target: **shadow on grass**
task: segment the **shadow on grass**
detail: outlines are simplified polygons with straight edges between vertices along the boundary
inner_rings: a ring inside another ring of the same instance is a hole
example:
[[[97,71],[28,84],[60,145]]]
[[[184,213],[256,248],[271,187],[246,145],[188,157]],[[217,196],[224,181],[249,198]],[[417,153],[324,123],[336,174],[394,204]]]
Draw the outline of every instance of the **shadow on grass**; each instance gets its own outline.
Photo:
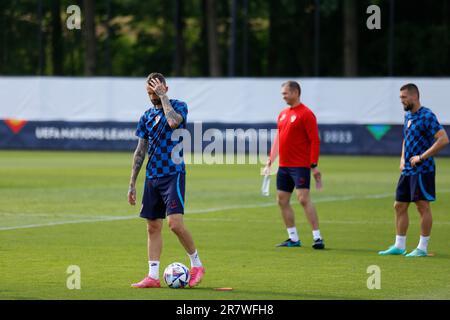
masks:
[[[350,248],[332,248],[330,249],[334,252],[346,253],[344,252],[353,253],[362,253],[369,254],[372,256],[380,257],[385,258],[389,258],[389,257],[393,258],[397,257],[398,258],[404,258],[408,260],[416,260],[420,258],[408,258],[407,258],[401,255],[395,256],[382,256],[377,253],[383,249],[378,250],[374,249]],[[426,257],[426,260],[430,259],[437,260],[446,260],[450,259],[450,255],[448,254],[437,252],[432,252],[433,256]],[[412,250],[408,251],[409,252]]]
[[[316,249],[300,247],[301,248],[294,248],[300,251],[301,252],[309,254],[319,254],[322,252],[326,254],[327,253],[346,253],[344,252],[353,253],[358,253],[373,254],[378,255],[378,251],[382,250],[359,248],[347,248],[331,247],[327,247],[324,249]],[[293,248],[276,248],[276,249],[281,251],[284,250],[288,250]]]
[[[346,253],[344,252],[353,253],[359,253],[372,254],[376,256],[378,256],[378,251],[380,251],[383,249],[378,250],[374,249],[358,248],[330,248],[333,252],[340,253]]]

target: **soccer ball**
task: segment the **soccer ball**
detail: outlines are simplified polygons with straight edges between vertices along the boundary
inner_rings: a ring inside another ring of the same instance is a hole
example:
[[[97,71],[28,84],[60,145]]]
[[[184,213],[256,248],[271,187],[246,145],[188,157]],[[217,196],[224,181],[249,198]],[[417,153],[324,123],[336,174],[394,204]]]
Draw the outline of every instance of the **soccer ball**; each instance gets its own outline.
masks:
[[[185,288],[188,284],[190,279],[190,275],[189,270],[184,264],[178,262],[174,262],[166,267],[164,274],[164,280],[167,285],[171,288]]]

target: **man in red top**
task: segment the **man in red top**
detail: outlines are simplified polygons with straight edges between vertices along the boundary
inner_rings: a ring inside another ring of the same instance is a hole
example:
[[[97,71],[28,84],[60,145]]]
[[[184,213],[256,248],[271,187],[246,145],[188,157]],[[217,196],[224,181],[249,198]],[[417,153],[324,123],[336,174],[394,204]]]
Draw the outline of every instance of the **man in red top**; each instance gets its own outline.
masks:
[[[317,213],[310,197],[310,184],[311,168],[318,188],[321,186],[321,174],[317,168],[319,158],[320,142],[316,118],[312,111],[300,101],[301,87],[296,81],[288,81],[282,85],[281,93],[288,106],[282,110],[278,117],[278,132],[265,169],[266,173],[270,172],[270,168],[279,153],[279,168],[277,174],[277,200],[281,210],[282,216],[288,232],[289,238],[277,246],[286,247],[300,247],[301,244],[295,224],[295,215],[290,203],[291,195],[295,187],[298,200],[303,207],[307,218],[313,230],[313,249],[321,249],[325,247],[320,233]]]

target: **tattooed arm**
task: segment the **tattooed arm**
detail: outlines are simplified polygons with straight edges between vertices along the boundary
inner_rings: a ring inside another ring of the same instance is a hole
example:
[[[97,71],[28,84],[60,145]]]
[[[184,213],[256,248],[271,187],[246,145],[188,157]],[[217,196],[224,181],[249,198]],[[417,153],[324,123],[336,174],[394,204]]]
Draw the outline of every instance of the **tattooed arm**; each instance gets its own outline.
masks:
[[[183,117],[173,109],[168,97],[166,94],[167,88],[159,79],[155,78],[150,80],[149,83],[150,88],[158,95],[161,100],[165,116],[170,127],[173,129],[177,128],[183,121]]]
[[[182,122],[183,121],[183,117],[174,110],[171,104],[167,95],[161,96],[161,100],[164,112],[168,123],[171,128],[174,129],[178,127]]]
[[[134,153],[132,168],[129,187],[128,194],[128,202],[132,205],[136,205],[136,186],[135,188],[137,178],[144,161],[148,146],[148,140],[140,138],[136,149]]]

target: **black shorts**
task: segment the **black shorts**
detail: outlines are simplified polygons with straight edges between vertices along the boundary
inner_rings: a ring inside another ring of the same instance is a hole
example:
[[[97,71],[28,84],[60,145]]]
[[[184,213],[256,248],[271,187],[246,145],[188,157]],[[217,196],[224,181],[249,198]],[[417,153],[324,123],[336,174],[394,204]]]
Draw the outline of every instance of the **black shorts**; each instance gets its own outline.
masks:
[[[292,193],[295,187],[297,189],[310,189],[310,168],[300,167],[279,167],[277,174],[277,190],[283,191],[287,192]]]
[[[428,173],[423,173],[411,176],[401,175],[398,182],[396,193],[396,201],[401,202],[415,202],[420,200],[431,201],[435,201],[435,172],[430,172]]]
[[[168,215],[176,213],[184,214],[185,181],[185,173],[179,173],[161,178],[147,179],[145,181],[145,185],[141,211],[140,213],[140,217],[153,220],[154,219],[164,219]]]

